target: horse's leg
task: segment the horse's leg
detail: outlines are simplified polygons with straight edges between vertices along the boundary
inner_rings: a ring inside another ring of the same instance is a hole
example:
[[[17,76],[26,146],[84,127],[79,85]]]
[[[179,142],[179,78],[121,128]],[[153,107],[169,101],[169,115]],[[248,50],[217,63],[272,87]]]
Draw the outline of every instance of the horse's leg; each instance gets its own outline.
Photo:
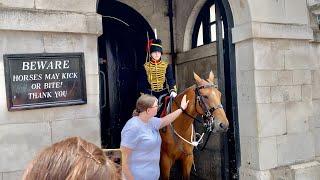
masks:
[[[167,154],[163,153],[162,155],[161,153],[160,160],[160,164],[161,174],[160,179],[163,180],[169,180],[170,173],[171,167],[173,163],[173,161]]]
[[[190,178],[191,166],[192,168],[193,162],[193,155],[189,155],[185,157],[182,160],[182,171],[183,179],[185,180],[189,180]]]

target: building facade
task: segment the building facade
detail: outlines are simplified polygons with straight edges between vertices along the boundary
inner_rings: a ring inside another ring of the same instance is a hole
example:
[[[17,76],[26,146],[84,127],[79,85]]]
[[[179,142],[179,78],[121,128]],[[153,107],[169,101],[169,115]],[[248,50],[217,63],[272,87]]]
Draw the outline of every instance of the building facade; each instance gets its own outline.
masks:
[[[182,90],[194,83],[192,75],[193,71],[205,78],[212,69],[217,77],[217,84],[224,94],[225,108],[232,127],[227,136],[213,136],[219,139],[216,143],[220,145],[219,165],[205,165],[211,167],[229,168],[222,161],[224,155],[235,162],[229,162],[232,174],[220,169],[213,172],[220,179],[230,178],[248,180],[286,179],[290,180],[311,179],[320,179],[320,90],[320,29],[320,2],[316,0],[271,0],[267,1],[251,0],[219,0],[215,1],[199,0],[159,0],[123,0],[111,2],[102,0],[18,0],[12,1],[0,0],[0,95],[2,100],[0,104],[0,180],[20,179],[27,164],[41,148],[70,136],[78,136],[107,148],[114,148],[119,141],[119,132],[130,112],[123,116],[121,114],[132,109],[122,104],[117,104],[114,98],[129,99],[118,88],[132,81],[127,76],[121,77],[114,74],[125,74],[131,67],[130,63],[139,61],[144,55],[137,47],[143,47],[146,33],[151,39],[154,35],[151,30],[157,29],[157,36],[163,40],[164,57],[174,64],[178,88]],[[87,103],[80,105],[13,111],[8,111],[5,76],[4,55],[11,54],[50,53],[74,53],[79,52],[84,54]],[[215,4],[216,21],[209,21],[209,25],[215,24],[216,30],[212,31],[209,40],[205,38],[206,32],[199,36],[198,30],[205,27],[199,24],[206,22],[199,17],[206,18],[205,7]],[[132,44],[121,44],[129,38]],[[117,33],[125,39],[113,38]],[[222,143],[231,139],[233,145]],[[126,30],[113,32],[114,28],[123,30],[122,25]],[[224,27],[219,26],[220,16]],[[135,101],[134,91],[130,101]],[[129,63],[124,60],[137,58]],[[110,114],[115,120],[110,123]],[[126,58],[119,55],[130,54]],[[117,54],[111,49],[118,49]],[[125,59],[118,64],[119,59]],[[120,10],[125,7],[128,11]],[[109,20],[117,18],[115,22]],[[135,73],[130,70],[129,75]]]

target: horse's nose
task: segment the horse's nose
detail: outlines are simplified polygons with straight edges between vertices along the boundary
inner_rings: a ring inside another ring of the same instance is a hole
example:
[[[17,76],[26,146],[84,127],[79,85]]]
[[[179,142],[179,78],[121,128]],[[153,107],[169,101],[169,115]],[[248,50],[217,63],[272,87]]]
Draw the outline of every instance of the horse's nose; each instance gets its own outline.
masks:
[[[221,128],[225,130],[229,127],[228,126],[222,123],[219,124],[220,128]]]

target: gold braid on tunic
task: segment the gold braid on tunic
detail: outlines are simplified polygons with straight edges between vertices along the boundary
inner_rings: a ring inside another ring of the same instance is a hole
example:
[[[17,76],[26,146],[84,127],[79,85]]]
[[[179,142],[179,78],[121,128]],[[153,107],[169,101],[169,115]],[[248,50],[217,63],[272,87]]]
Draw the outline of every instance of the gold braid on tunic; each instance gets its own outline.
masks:
[[[164,89],[164,83],[166,79],[165,74],[166,76],[166,71],[168,64],[167,62],[162,61],[155,63],[151,63],[153,62],[149,61],[144,64],[145,71],[146,70],[148,82],[149,82],[152,91],[158,92]]]

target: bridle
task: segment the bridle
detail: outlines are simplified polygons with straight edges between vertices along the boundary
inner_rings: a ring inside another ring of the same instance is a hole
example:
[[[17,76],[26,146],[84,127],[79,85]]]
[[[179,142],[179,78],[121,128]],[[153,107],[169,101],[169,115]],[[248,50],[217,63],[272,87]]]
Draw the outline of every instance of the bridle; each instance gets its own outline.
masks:
[[[217,88],[212,84],[207,84],[209,85],[196,86],[194,90],[195,94],[195,108],[196,112],[202,116],[202,121],[200,120],[196,117],[194,117],[186,112],[187,111],[183,110],[183,113],[203,125],[203,126],[209,134],[206,141],[204,145],[201,149],[202,150],[204,149],[207,143],[212,132],[217,132],[217,130],[213,128],[213,124],[215,123],[216,119],[214,115],[212,114],[218,109],[223,109],[223,108],[222,104],[217,105],[217,107],[210,107],[205,103],[204,98],[200,93],[200,89],[213,88],[211,87]],[[204,133],[200,136],[199,140],[195,139],[196,141],[189,142],[179,135],[174,129],[172,125],[171,126],[172,128],[176,135],[177,135],[186,142],[194,146],[197,146],[200,141],[202,140]],[[198,103],[204,113],[203,114],[197,111],[197,104]],[[181,108],[179,104],[175,101],[173,100],[177,106]],[[199,133],[196,133],[196,137],[197,135]],[[192,127],[193,129],[193,124]]]
[[[194,91],[195,91],[195,107],[198,114],[202,114],[200,113],[199,113],[196,107],[196,103],[198,102],[204,113],[202,116],[204,120],[208,120],[208,119],[213,117],[214,120],[216,118],[213,115],[214,111],[218,109],[223,109],[223,108],[222,104],[217,105],[217,107],[212,107],[210,108],[204,101],[204,97],[200,94],[200,90],[203,89],[215,87],[216,86],[212,84],[208,84],[208,85],[197,86]],[[205,121],[204,122],[205,124]]]
[[[214,115],[212,114],[218,109],[223,109],[223,108],[222,104],[217,105],[217,107],[209,107],[204,101],[204,97],[200,94],[200,90],[203,89],[215,87],[217,87],[213,84],[210,84],[206,85],[196,86],[194,90],[195,92],[195,108],[196,112],[202,116],[202,121],[200,120],[196,117],[194,117],[186,112],[187,111],[183,111],[184,115],[185,114],[194,120],[195,120],[199,123],[203,124],[203,125],[206,129],[209,132],[213,131],[212,126],[214,122],[216,119]],[[203,114],[197,111],[197,104],[198,103],[204,113]],[[180,107],[176,101],[174,101],[177,106]]]

